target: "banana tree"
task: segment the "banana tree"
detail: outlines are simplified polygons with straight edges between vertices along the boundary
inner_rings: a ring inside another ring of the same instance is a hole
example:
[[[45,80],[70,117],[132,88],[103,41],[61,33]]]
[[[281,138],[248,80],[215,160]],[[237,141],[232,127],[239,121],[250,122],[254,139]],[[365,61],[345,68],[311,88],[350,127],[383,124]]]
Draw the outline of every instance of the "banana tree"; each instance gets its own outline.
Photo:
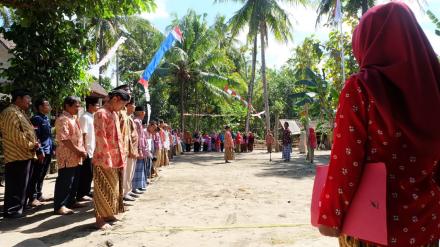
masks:
[[[302,91],[291,95],[296,101],[295,106],[303,108],[303,122],[307,134],[308,124],[307,125],[309,118],[314,118],[318,120],[317,128],[323,133],[326,133],[331,138],[331,134],[334,127],[335,109],[336,102],[339,94],[337,89],[330,82],[325,79],[325,76],[314,72],[311,69],[307,68],[305,69],[306,79],[295,82],[297,86],[302,88]]]

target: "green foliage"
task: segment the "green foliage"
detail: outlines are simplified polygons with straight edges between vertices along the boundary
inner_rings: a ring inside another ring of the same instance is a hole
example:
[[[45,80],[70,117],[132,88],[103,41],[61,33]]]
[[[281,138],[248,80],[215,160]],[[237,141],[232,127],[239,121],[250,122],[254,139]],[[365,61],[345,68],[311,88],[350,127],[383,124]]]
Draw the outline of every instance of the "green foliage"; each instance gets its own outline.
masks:
[[[282,110],[279,118],[292,118],[299,119],[304,122],[312,120],[318,120],[318,124],[322,132],[330,132],[339,95],[339,93],[343,87],[340,50],[340,43],[341,37],[339,31],[334,31],[330,33],[327,41],[321,41],[317,39],[313,35],[305,38],[302,44],[296,47],[292,56],[284,66],[278,71],[268,71],[268,80],[273,84],[269,87],[270,95],[272,96],[271,105],[275,106],[278,101],[282,104]],[[351,51],[351,30],[343,34],[343,39],[345,62],[345,73],[346,79],[351,74],[357,71],[358,67]],[[352,28],[356,23],[355,19],[350,18],[345,20]],[[304,115],[305,108],[307,108],[307,116]],[[257,99],[257,102],[262,101]]]
[[[2,73],[13,82],[8,89],[19,88],[25,88],[31,90],[34,97],[45,96],[50,100],[53,106],[60,106],[63,98],[68,95],[82,95],[87,92],[88,85],[86,76],[84,71],[87,61],[82,51],[83,47],[87,46],[87,41],[85,38],[85,33],[80,24],[53,13],[32,12],[36,23],[30,26],[24,26],[17,22],[13,24],[9,30],[2,30],[6,38],[13,41],[16,45],[12,52],[14,56],[10,61],[11,66]]]
[[[91,38],[88,30],[94,25],[100,28],[95,31],[112,34],[110,28],[104,30],[106,24],[112,23],[108,19],[113,18],[115,21],[117,16],[130,15],[144,11],[152,11],[155,7],[154,0],[117,1],[103,0],[97,1],[83,0],[79,1],[61,0],[57,1],[47,0],[38,1],[28,0],[21,1],[2,1],[3,5],[14,11],[14,23],[7,29],[3,28],[1,31],[6,38],[14,42],[17,46],[11,51],[14,56],[10,61],[12,66],[1,73],[13,82],[7,87],[7,91],[17,88],[25,88],[30,89],[34,97],[44,96],[49,99],[55,108],[60,107],[63,98],[68,95],[82,96],[86,94],[91,80],[85,73],[89,61],[94,64],[98,59],[94,56],[96,49],[89,49],[96,46],[96,39]]]
[[[223,33],[226,29],[226,25],[224,21],[224,17],[218,16],[213,26],[208,26],[206,18],[206,14],[201,15],[190,9],[186,15],[181,18],[175,17],[169,29],[178,24],[185,35],[185,39],[183,43],[176,43],[175,45],[166,56],[163,64],[155,71],[152,83],[152,87],[156,87],[156,77],[162,82],[169,82],[170,107],[177,107],[181,116],[180,123],[183,128],[198,129],[203,127],[204,121],[201,121],[201,115],[206,114],[224,114],[225,102],[231,102],[231,97],[223,92],[224,86],[229,84],[235,88],[235,86],[241,95],[241,90],[245,90],[246,86],[245,81],[241,79],[239,74],[235,73],[236,68],[231,55],[240,53],[229,52],[233,49],[233,37],[228,33]],[[195,117],[185,117],[189,121],[184,121],[183,113],[195,114]],[[219,126],[223,125],[221,118],[216,118],[214,121]],[[177,116],[172,114],[170,121],[175,122]]]
[[[434,14],[434,13],[429,10],[427,12],[428,17],[429,17],[436,27],[435,34],[436,32],[436,35],[440,36],[440,21]]]
[[[17,10],[21,12],[20,14],[21,18],[26,19],[26,23],[30,24],[37,20],[32,12],[57,12],[69,16],[82,16],[104,18],[111,18],[116,16],[131,15],[142,12],[151,12],[155,10],[156,6],[154,0],[124,0],[120,1],[108,0],[77,0],[73,1],[69,0],[41,0],[37,1],[31,0],[23,0],[19,1],[5,0],[1,3],[6,6]]]
[[[330,81],[334,84],[337,91],[341,91],[343,86],[345,82],[342,80],[341,53],[340,42],[341,36],[339,31],[332,31],[329,35],[329,40],[324,43],[324,48],[326,55],[323,66],[324,71],[323,71],[325,79]],[[358,71],[358,65],[352,52],[351,41],[351,35],[352,31],[351,30],[348,32],[344,32],[343,37],[344,56],[345,78],[347,78],[352,74]],[[353,19],[348,19],[347,21],[353,28],[357,20]]]
[[[361,15],[367,11],[367,10],[375,5],[376,0],[343,0],[341,1],[343,16],[351,18],[359,19]],[[317,24],[321,22],[323,16],[327,16],[326,24],[334,24],[334,16],[336,5],[336,0],[319,0],[319,3],[317,11],[318,14],[316,22]]]

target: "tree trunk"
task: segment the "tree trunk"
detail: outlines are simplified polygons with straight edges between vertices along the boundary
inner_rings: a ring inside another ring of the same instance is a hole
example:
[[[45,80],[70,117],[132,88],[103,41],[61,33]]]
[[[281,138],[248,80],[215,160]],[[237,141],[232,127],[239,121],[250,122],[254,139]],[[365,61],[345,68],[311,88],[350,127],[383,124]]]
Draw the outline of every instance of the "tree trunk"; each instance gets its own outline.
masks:
[[[367,11],[369,7],[368,6],[368,0],[362,0],[362,14],[365,14]]]
[[[99,46],[98,48],[99,58],[98,62],[103,59],[104,55],[104,32],[102,22],[102,20],[99,20],[99,29],[100,27],[99,34],[99,40],[98,42]],[[99,78],[98,82],[101,86],[102,84],[102,79],[103,67],[102,65],[99,69]]]
[[[254,43],[252,57],[252,67],[251,78],[248,87],[248,105],[246,121],[245,133],[249,133],[250,125],[250,120],[252,105],[251,107],[253,95],[253,90],[255,82],[256,66],[257,46],[257,34],[254,38]]]
[[[115,72],[116,76],[116,85],[118,88],[119,84],[119,58],[118,53],[117,51],[115,56],[116,58],[116,74]]]
[[[180,88],[179,92],[180,96],[180,128],[183,134],[184,130],[184,101],[183,103],[184,97],[184,80],[179,80]]]
[[[305,112],[304,116],[305,120],[304,125],[305,131],[305,135],[307,151],[307,155],[306,160],[309,161],[310,161],[311,157],[311,148],[309,140],[309,106],[307,103],[305,106],[304,112]]]
[[[275,152],[280,152],[280,147],[278,139],[279,139],[278,134],[279,136],[279,115],[278,112],[275,116],[275,120],[274,129],[273,134],[274,132],[274,138]]]
[[[265,39],[266,35],[265,31],[264,24],[262,21],[260,24],[261,52],[261,64],[262,62],[261,69],[262,81],[263,85],[264,103],[266,130],[265,128],[266,132],[271,129],[270,126],[270,119],[269,104],[268,89],[266,77],[266,73],[265,54]]]

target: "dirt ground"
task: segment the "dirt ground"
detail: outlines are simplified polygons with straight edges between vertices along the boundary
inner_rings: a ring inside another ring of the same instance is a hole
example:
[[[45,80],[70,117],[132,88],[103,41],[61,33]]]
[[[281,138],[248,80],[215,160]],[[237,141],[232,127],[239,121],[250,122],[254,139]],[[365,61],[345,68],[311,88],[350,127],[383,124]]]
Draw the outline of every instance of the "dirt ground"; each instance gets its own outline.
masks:
[[[160,176],[136,202],[127,207],[129,211],[119,216],[121,220],[113,225],[113,229],[109,231],[99,231],[94,229],[93,209],[91,205],[70,216],[53,216],[52,202],[30,211],[24,219],[0,219],[0,246],[30,246],[34,247],[47,246],[121,246],[125,247],[138,246],[177,246],[181,247],[190,246],[234,246],[238,247],[251,246],[305,246],[310,247],[337,246],[337,239],[322,237],[310,224],[310,215],[309,211],[314,172],[314,166],[306,163],[303,156],[294,151],[292,162],[281,161],[281,153],[272,154],[273,161],[269,163],[269,154],[256,149],[253,153],[239,154],[232,164],[224,164],[222,153],[212,153],[188,154],[177,157],[171,165],[161,169]],[[50,175],[45,182],[44,192],[49,196],[53,195],[55,175]],[[317,151],[317,162],[327,162],[329,151]],[[0,189],[0,207],[2,207],[4,188]]]

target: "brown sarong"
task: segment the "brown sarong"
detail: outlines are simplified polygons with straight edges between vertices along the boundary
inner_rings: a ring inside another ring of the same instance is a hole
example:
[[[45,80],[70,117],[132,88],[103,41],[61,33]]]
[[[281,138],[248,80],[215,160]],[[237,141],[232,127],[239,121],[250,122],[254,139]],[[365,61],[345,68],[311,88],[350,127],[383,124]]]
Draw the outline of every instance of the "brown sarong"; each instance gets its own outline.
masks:
[[[93,166],[93,181],[94,183],[93,198],[95,213],[96,217],[104,218],[111,217],[120,213],[124,212],[124,209],[122,197],[122,174],[119,169],[115,168],[110,168],[106,169],[100,166]]]
[[[349,236],[343,235],[339,237],[339,246],[342,247],[381,247],[378,245],[372,244],[364,242],[363,241]],[[434,243],[421,246],[419,247],[439,247],[438,241],[437,243]]]
[[[234,160],[234,152],[232,147],[228,147],[230,148],[225,148],[224,156],[225,160],[226,161],[230,160]]]

